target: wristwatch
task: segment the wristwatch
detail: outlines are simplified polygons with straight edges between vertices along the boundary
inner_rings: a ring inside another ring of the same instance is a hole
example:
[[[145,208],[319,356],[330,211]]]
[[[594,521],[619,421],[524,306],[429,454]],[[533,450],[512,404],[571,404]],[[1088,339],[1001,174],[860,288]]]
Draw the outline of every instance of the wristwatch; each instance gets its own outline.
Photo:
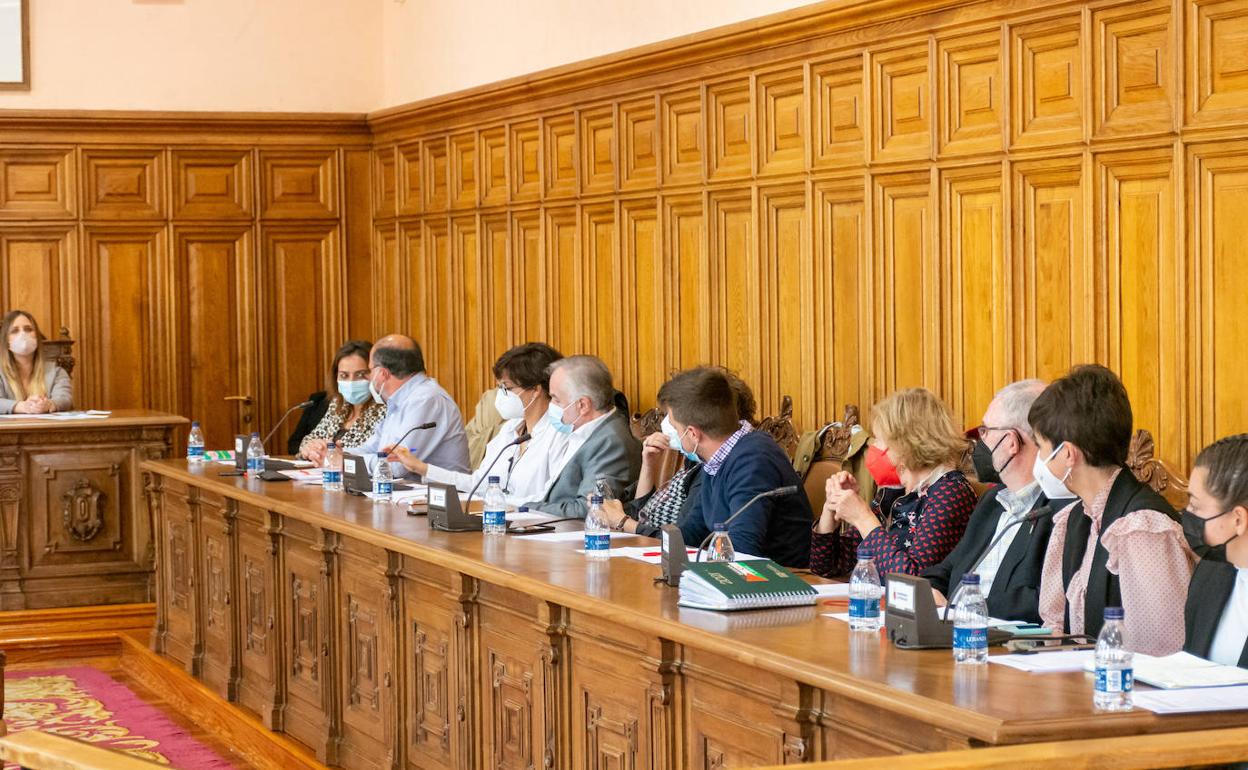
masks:
[[[611,530],[619,532],[619,531],[623,531],[626,522],[629,516],[625,515],[619,521],[618,525],[610,525]]]

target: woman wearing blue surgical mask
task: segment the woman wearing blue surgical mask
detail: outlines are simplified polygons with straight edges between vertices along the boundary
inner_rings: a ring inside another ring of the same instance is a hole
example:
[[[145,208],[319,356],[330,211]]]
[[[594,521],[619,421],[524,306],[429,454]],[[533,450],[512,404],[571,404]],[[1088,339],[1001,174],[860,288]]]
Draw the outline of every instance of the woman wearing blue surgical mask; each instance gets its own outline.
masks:
[[[1166,500],[1136,478],[1125,465],[1133,430],[1132,411],[1126,391],[1118,377],[1101,365],[1083,365],[1050,384],[1035,401],[1028,416],[1039,448],[1033,474],[1056,511],[1041,578],[1039,611],[1045,625],[1057,632],[1098,636],[1106,607],[1123,607],[1126,646],[1134,652],[1164,656],[1181,650],[1184,638],[1183,607],[1195,557],[1187,545],[1176,513]]]
[[[483,495],[485,484],[478,484],[486,474],[497,476],[509,501],[521,502],[541,498],[551,480],[552,470],[549,461],[557,447],[564,445],[568,439],[546,417],[550,402],[548,370],[551,364],[563,358],[557,350],[543,343],[526,343],[510,349],[497,359],[492,370],[497,386],[494,404],[504,422],[486,448],[480,465],[471,473],[456,472],[428,463],[412,454],[406,447],[396,447],[391,458],[428,481],[454,485],[464,493],[476,488]]]
[[[375,403],[370,395],[369,386],[370,369],[368,363],[372,345],[369,341],[353,340],[344,344],[336,353],[331,369],[331,383],[333,387],[327,408],[322,418],[300,443],[298,455],[318,464],[322,462],[329,441],[334,441],[339,447],[348,450],[366,441],[385,417],[387,407]]]
[[[1203,449],[1196,458],[1190,481],[1188,507],[1182,514],[1182,526],[1189,546],[1202,557],[1192,576],[1185,609],[1185,651],[1221,664],[1248,668],[1248,536],[1248,446],[1248,433],[1222,438]]]
[[[616,500],[604,501],[604,510],[609,526],[617,530],[658,538],[662,526],[681,522],[699,494],[701,482],[701,464],[687,430],[682,436],[665,416],[660,429],[643,439],[642,464],[634,500],[626,503]],[[738,416],[743,423],[754,424],[757,409],[755,398],[749,386],[731,371],[722,369],[736,395]],[[662,469],[673,452],[680,456],[680,467],[665,485],[658,484]]]

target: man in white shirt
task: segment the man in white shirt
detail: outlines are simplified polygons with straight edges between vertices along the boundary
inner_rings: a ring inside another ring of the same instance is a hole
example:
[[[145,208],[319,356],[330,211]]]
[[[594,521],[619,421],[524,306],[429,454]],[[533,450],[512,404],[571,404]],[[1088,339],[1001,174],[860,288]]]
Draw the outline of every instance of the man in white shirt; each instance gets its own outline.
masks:
[[[603,480],[614,495],[622,497],[635,483],[640,470],[641,446],[631,432],[627,416],[614,407],[614,390],[610,372],[602,361],[592,356],[579,355],[562,359],[552,364],[550,370],[550,402],[547,418],[556,431],[567,436],[567,442],[552,447],[549,457],[551,482],[542,499],[528,503],[529,507],[559,516],[584,518],[588,511],[588,497],[594,490],[599,479]]]
[[[418,344],[408,336],[395,334],[384,337],[373,346],[370,356],[370,386],[374,399],[387,405],[387,415],[368,440],[355,449],[364,458],[371,474],[375,467],[379,451],[389,451],[400,440],[413,454],[449,470],[463,472],[469,469],[467,440],[461,413],[455,401],[437,382],[426,374],[423,355]],[[397,479],[407,473],[400,462],[391,462],[391,469]],[[429,428],[413,429],[431,423]]]
[[[980,482],[994,484],[981,498],[957,547],[942,561],[922,574],[930,581],[939,604],[958,587],[963,574],[973,568],[980,576],[981,591],[987,598],[990,615],[996,618],[1039,623],[1038,603],[1040,579],[1053,518],[1049,514],[1027,523],[1026,516],[1048,504],[1032,475],[1038,448],[1027,417],[1032,404],[1046,386],[1041,380],[1028,380],[1010,384],[997,393],[985,413],[973,457]]]

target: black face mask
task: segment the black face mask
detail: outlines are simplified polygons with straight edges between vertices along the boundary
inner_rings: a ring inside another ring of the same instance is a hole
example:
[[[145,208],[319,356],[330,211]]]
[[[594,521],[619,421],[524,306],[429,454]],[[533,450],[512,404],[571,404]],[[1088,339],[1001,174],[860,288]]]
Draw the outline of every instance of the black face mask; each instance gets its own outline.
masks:
[[[1182,528],[1189,547],[1202,559],[1217,562],[1226,562],[1226,546],[1232,541],[1237,538],[1238,534],[1233,536],[1223,543],[1218,545],[1209,545],[1205,536],[1206,527],[1208,522],[1230,513],[1234,509],[1230,509],[1206,520],[1186,509],[1181,514]]]
[[[991,449],[981,440],[977,440],[972,449],[972,462],[978,479],[981,483],[999,485],[1003,484],[999,473],[1005,470],[1016,455],[1012,456],[1000,469],[995,468],[993,460],[993,454],[1007,436],[1003,436]]]

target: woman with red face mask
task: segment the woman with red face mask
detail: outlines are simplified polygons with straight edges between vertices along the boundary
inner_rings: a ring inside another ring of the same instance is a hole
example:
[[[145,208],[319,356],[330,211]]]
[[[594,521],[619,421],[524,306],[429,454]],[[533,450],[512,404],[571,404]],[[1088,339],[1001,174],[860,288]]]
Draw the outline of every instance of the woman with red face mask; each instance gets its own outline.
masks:
[[[837,473],[827,481],[827,499],[813,531],[810,568],[814,573],[828,577],[842,576],[852,571],[859,553],[871,556],[881,576],[892,571],[916,575],[940,561],[959,543],[976,503],[975,493],[958,467],[968,446],[946,405],[927,389],[913,388],[896,392],[874,406],[871,415],[872,442],[868,448],[867,467],[879,489],[870,505],[859,496],[857,482],[849,472]]]

